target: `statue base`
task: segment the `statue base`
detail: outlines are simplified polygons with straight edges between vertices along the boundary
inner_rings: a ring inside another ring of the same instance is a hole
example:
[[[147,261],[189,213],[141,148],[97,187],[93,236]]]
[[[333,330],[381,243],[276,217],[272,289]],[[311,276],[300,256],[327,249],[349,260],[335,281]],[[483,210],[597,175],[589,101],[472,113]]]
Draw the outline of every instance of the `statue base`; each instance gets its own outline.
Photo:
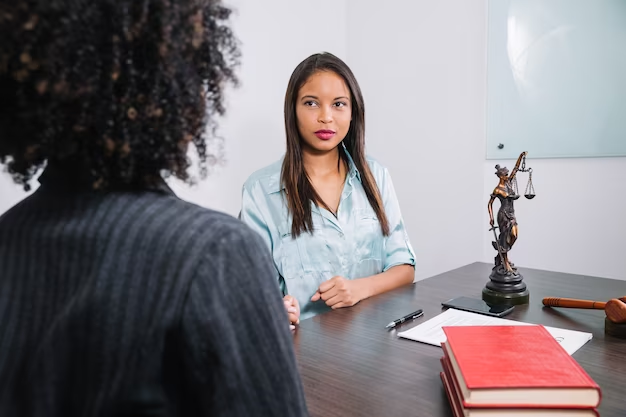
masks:
[[[510,305],[508,306],[527,304],[529,303],[529,292],[523,280],[523,276],[519,273],[506,271],[502,265],[496,265],[493,269],[490,275],[490,280],[486,285],[482,292],[482,298],[488,305]]]
[[[605,317],[605,334],[612,336],[617,338],[626,339],[626,323],[615,323]]]

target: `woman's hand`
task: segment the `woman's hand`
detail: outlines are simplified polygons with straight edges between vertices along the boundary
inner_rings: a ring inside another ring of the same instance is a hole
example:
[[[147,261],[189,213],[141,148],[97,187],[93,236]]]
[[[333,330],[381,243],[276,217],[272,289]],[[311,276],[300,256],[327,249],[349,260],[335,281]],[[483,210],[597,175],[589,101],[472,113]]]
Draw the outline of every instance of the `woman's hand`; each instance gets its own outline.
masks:
[[[296,298],[290,295],[285,295],[283,298],[284,304],[289,317],[290,325],[290,329],[294,329],[296,324],[299,324],[300,310],[299,304]]]
[[[322,283],[314,295],[312,296],[311,301],[315,302],[321,299],[329,306],[334,309],[353,306],[363,299],[366,298],[364,284],[361,280],[349,280],[340,276],[336,276]]]

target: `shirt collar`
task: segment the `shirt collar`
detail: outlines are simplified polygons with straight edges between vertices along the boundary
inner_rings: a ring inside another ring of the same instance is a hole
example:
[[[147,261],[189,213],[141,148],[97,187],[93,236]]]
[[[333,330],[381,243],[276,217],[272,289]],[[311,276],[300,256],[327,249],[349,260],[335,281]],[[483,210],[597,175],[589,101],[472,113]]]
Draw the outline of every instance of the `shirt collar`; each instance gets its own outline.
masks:
[[[355,176],[361,183],[361,176],[354,162],[352,157],[348,151],[342,141],[342,145],[348,160],[349,171],[348,176],[352,180]]]
[[[281,171],[279,171],[270,176],[268,183],[268,194],[271,194],[283,191],[285,188],[281,181]],[[357,168],[352,157],[346,148],[344,143],[342,141],[341,146],[342,146],[348,161],[348,180],[350,181],[356,177],[361,183],[361,178],[360,173]],[[280,165],[282,168],[282,163]]]

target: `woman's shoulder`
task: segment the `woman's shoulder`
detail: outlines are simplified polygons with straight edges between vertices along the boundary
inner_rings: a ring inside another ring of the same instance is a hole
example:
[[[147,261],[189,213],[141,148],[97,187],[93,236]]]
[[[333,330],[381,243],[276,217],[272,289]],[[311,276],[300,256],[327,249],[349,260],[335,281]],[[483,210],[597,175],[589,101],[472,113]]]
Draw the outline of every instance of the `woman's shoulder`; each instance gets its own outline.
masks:
[[[280,180],[283,161],[284,157],[281,157],[280,159],[269,165],[255,171],[246,179],[243,186],[244,190],[250,191],[255,188],[259,187],[268,192],[280,191]]]
[[[370,155],[366,155],[365,159],[369,167],[372,174],[378,183],[381,183],[385,177],[389,175],[387,167],[378,160]]]
[[[173,195],[166,195],[159,193],[144,193],[139,195],[127,193],[111,193],[105,197],[106,205],[115,208],[108,211],[103,223],[108,223],[118,213],[121,208],[132,217],[132,222],[140,232],[135,235],[147,253],[162,253],[164,246],[168,247],[167,252],[171,259],[187,259],[191,262],[196,258],[203,257],[202,252],[192,251],[188,248],[202,248],[217,247],[225,242],[246,240],[250,235],[247,229],[233,215],[220,211],[204,207],[192,202],[183,200]],[[150,207],[150,211],[158,214],[158,216],[146,216],[139,213],[146,207]],[[197,254],[192,256],[191,251]]]

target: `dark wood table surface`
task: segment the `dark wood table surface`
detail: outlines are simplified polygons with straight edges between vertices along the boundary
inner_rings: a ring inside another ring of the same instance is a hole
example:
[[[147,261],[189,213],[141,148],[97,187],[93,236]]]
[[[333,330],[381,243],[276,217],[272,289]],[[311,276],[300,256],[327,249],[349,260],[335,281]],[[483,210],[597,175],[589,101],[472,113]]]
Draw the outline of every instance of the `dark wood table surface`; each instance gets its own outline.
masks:
[[[442,312],[441,302],[457,296],[481,297],[481,292],[488,278],[492,266],[484,263],[475,263],[360,302],[355,307],[336,310],[302,321],[294,336],[295,347],[310,414],[314,416],[332,417],[367,416],[452,416],[440,378],[442,348],[400,338],[396,333],[418,325]],[[572,355],[578,362],[601,387],[603,396],[599,410],[602,417],[626,416],[626,340],[604,336],[604,312],[599,310],[561,309],[542,307],[541,298],[550,296],[587,299],[602,301],[626,295],[626,281],[614,280],[531,269],[519,268],[530,291],[530,304],[516,307],[514,312],[505,318],[509,319],[593,333],[593,339]],[[424,310],[424,317],[399,326],[398,330],[386,330],[384,325],[419,308]]]

